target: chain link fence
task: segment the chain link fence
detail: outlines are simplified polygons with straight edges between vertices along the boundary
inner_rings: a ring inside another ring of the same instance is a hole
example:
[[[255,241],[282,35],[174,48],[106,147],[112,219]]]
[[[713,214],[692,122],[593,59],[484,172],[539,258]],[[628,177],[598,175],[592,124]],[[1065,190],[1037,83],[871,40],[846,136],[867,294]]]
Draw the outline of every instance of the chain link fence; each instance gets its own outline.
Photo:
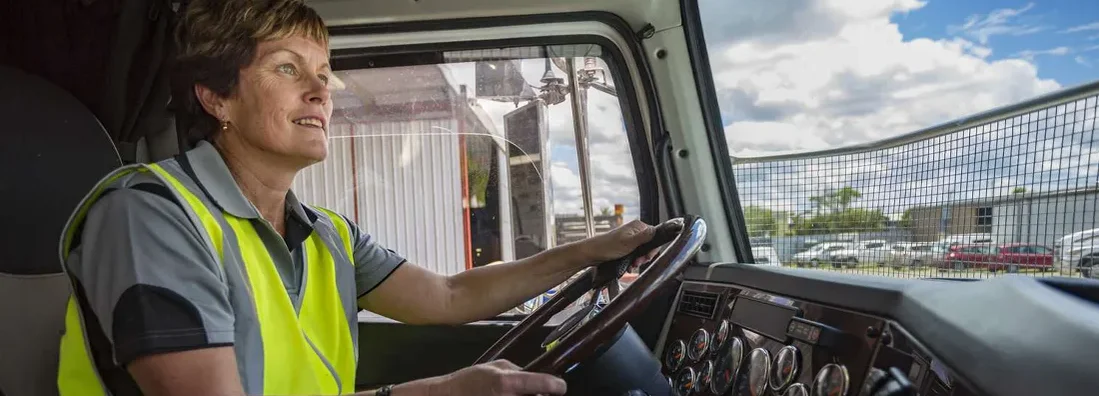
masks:
[[[1039,276],[1089,276],[1092,265],[1099,265],[1099,149],[1096,128],[1099,81],[880,142],[839,149],[789,155],[733,159],[733,169],[755,257],[761,264],[804,267],[901,277],[981,278],[1011,273]]]

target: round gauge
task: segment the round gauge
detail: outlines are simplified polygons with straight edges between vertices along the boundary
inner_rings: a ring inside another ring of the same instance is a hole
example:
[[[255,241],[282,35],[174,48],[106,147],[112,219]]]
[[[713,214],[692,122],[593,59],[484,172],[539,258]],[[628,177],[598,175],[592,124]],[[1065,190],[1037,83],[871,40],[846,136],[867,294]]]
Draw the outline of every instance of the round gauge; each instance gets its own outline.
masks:
[[[670,344],[665,354],[665,359],[664,363],[669,372],[673,372],[679,369],[685,359],[686,347],[685,343],[681,340],[677,340]]]
[[[745,344],[740,337],[732,337],[729,341],[729,345],[724,351],[718,359],[714,371],[714,375],[710,383],[710,389],[712,393],[720,395],[726,394],[730,389],[734,383],[740,372],[740,368],[745,356]]]
[[[766,349],[760,348],[756,348],[749,353],[748,362],[748,396],[762,396],[767,388],[768,379],[771,363],[771,355]]]
[[[709,333],[704,329],[701,328],[696,330],[690,339],[689,349],[687,350],[687,354],[692,362],[696,362],[706,355],[710,341]]]
[[[679,396],[686,396],[691,394],[696,388],[698,377],[694,369],[690,367],[686,367],[680,372],[676,378],[675,390]]]
[[[699,389],[705,389],[709,388],[711,383],[714,370],[714,365],[713,361],[707,360],[702,367],[698,372],[698,376],[697,380]]]
[[[831,363],[821,368],[817,374],[813,382],[811,396],[845,396],[848,390],[849,382],[848,371],[843,365]]]
[[[710,347],[711,353],[715,355],[719,352],[724,345],[728,337],[729,329],[729,322],[725,320],[722,320],[715,331],[711,338]]]
[[[795,383],[788,388],[786,390],[781,396],[809,396],[809,392],[807,388],[804,384],[799,383]]]
[[[797,379],[799,373],[801,361],[801,353],[795,346],[789,345],[780,349],[773,359],[769,380],[769,387],[776,393],[780,393]]]

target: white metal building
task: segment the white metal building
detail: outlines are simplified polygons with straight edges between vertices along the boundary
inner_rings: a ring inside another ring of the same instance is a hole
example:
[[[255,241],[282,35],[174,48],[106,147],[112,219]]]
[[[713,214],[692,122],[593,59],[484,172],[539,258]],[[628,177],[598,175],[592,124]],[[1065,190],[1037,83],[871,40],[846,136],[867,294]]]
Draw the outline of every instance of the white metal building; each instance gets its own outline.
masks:
[[[455,89],[445,69],[436,65],[356,70],[339,72],[339,76],[347,86],[345,90],[334,92],[334,111],[331,123],[328,160],[304,170],[295,181],[293,189],[303,202],[322,206],[346,215],[385,246],[401,254],[412,262],[442,274],[452,274],[467,269],[470,264],[469,234],[464,140],[467,133],[499,135],[483,111],[461,98],[465,94]],[[509,211],[502,211],[501,225],[506,235],[510,224]],[[506,182],[499,187],[506,192]]]

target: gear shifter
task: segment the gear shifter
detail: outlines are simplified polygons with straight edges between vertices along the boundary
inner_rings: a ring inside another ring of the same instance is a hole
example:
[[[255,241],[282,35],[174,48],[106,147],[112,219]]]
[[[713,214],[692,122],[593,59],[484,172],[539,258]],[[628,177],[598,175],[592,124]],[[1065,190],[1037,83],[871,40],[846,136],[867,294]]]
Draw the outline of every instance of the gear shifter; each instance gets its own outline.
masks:
[[[899,369],[895,367],[891,367],[887,372],[877,368],[871,369],[861,393],[862,396],[915,396],[915,389],[905,374]]]

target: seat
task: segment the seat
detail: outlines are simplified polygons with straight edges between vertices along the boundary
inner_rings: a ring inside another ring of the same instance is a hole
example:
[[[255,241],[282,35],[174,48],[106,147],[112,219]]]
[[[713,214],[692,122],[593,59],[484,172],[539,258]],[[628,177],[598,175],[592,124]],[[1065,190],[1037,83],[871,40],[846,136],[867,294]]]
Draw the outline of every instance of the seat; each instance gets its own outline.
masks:
[[[122,163],[109,136],[94,115],[71,94],[44,79],[8,66],[0,66],[0,116],[7,126],[0,133],[0,219],[5,231],[0,241],[0,324],[0,389],[8,395],[57,395],[56,376],[59,344],[70,284],[62,269],[58,253],[58,244],[62,228],[75,207],[96,182]]]

